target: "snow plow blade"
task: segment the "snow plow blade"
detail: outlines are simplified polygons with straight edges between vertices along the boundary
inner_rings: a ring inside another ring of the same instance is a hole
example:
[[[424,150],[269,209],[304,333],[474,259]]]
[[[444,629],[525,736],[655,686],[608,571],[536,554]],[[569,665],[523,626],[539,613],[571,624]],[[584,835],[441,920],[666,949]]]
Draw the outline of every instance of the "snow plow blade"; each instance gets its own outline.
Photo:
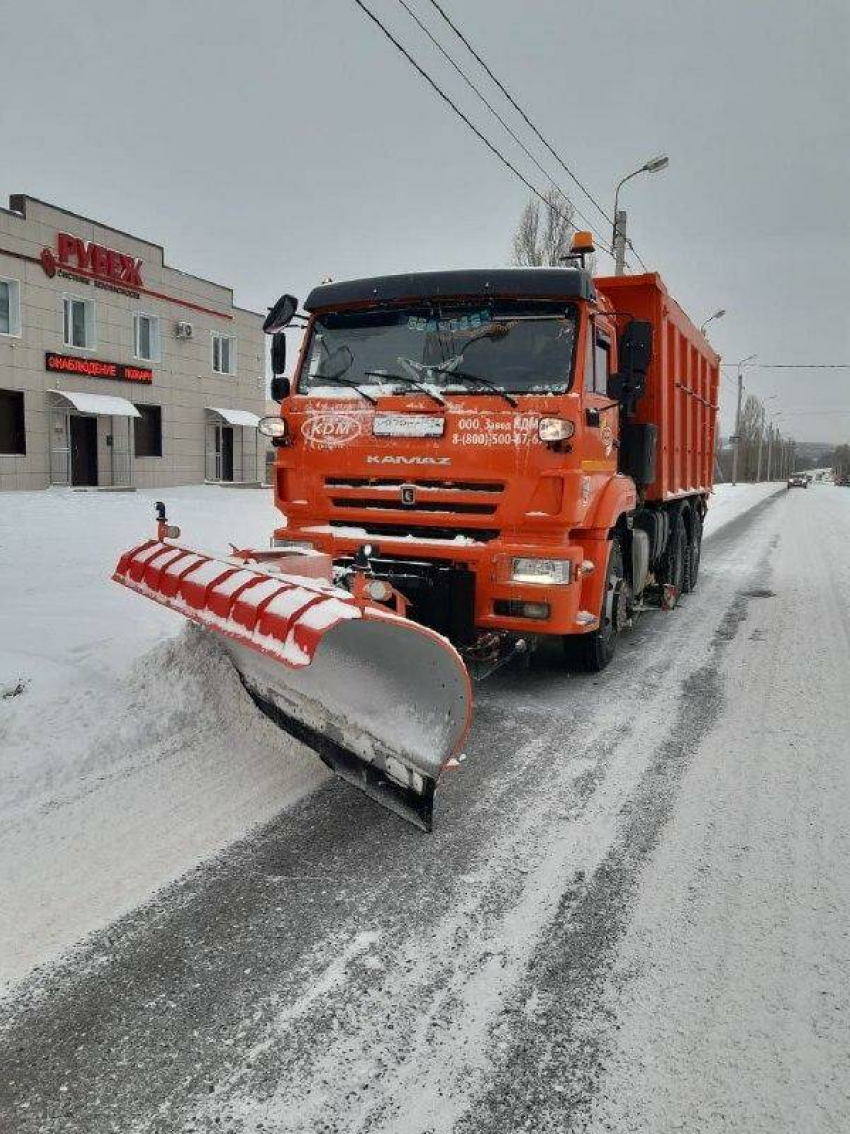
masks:
[[[458,754],[472,719],[469,674],[454,648],[437,634],[376,604],[364,603],[326,579],[298,575],[298,557],[256,555],[266,568],[209,556],[153,539],[122,555],[112,579],[176,611],[215,634],[257,705],[277,724],[314,750],[333,771],[385,806],[425,830],[431,830],[435,792],[441,771]]]

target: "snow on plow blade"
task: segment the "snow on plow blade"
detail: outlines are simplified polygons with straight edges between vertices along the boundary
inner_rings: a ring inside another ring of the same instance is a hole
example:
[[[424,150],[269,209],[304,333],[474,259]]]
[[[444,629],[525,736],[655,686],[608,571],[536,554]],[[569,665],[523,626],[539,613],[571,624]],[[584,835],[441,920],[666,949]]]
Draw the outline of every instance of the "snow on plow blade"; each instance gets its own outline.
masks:
[[[272,720],[312,748],[339,775],[424,830],[431,830],[434,796],[441,770],[461,747],[472,716],[468,674],[456,650],[439,635],[381,607],[357,602],[352,595],[326,581],[266,570],[204,555],[154,539],[122,555],[112,579],[174,610],[216,634],[255,701]],[[281,560],[291,572],[295,561]]]

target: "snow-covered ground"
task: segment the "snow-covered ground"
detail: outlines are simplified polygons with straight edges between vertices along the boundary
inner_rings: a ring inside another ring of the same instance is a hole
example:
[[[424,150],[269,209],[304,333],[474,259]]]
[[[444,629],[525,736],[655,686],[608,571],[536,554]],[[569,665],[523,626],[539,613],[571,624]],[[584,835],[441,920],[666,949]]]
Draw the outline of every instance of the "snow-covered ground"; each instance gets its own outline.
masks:
[[[33,543],[26,576],[3,563],[0,585],[13,598],[0,628],[18,650],[7,676],[34,678],[23,694],[0,702],[4,832],[0,838],[0,950],[7,980],[21,981],[0,1004],[0,1127],[22,1132],[173,1134],[196,1131],[382,1134],[607,1131],[842,1134],[847,1129],[850,938],[848,729],[850,493],[825,484],[806,491],[721,487],[713,503],[698,590],[674,612],[642,614],[605,674],[577,676],[541,652],[528,672],[504,670],[479,689],[468,761],[441,786],[437,828],[425,837],[340,782],[309,795],[321,766],[264,724],[218,656],[170,616],[108,582],[108,565],[149,526],[150,499],[55,495],[3,500],[3,544],[19,562]],[[262,495],[195,489],[167,495],[188,539],[213,549],[241,522],[240,541],[262,541],[272,521]],[[56,958],[86,932],[92,935],[56,966],[26,977],[28,965]],[[38,647],[56,663],[43,668],[25,652],[34,617]],[[96,590],[74,611],[74,577]],[[257,827],[303,791],[300,805]],[[153,891],[208,858],[166,890]],[[63,578],[52,543],[63,546]]]
[[[715,485],[709,501],[709,508],[705,519],[704,532],[706,536],[719,530],[776,493],[787,490],[784,483],[773,482],[753,484],[741,483],[734,485],[727,483]]]
[[[199,486],[132,494],[84,493],[61,490],[0,496],[0,593],[7,599],[0,617],[0,691],[24,687],[21,695],[0,699],[0,906],[8,915],[0,923],[0,987],[59,955],[64,948],[128,910],[196,864],[326,781],[328,773],[314,756],[261,719],[229,666],[174,614],[127,591],[108,578],[120,554],[153,532],[153,500],[163,496],[188,545],[220,554],[231,540],[237,546],[266,546],[277,517],[268,491]],[[720,485],[713,495],[705,532],[715,532],[778,489],[778,485]]]
[[[230,666],[175,614],[137,596],[109,579],[120,554],[154,532],[154,499],[164,497],[172,522],[182,523],[187,544],[224,553],[228,544],[265,547],[276,518],[269,491],[200,486],[132,494],[49,492],[0,495],[0,595],[0,690],[24,692],[0,699],[0,988],[134,906],[194,865],[324,782],[328,774],[315,757],[258,715]]]

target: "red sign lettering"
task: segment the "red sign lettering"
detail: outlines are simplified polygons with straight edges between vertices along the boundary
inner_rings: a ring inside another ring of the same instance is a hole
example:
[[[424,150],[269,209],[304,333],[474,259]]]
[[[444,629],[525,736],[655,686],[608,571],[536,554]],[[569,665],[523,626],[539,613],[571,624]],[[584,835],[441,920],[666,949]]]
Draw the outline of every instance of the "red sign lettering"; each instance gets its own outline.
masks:
[[[58,233],[55,257],[51,249],[44,249],[41,259],[47,273],[51,275],[57,266],[121,286],[133,288],[142,288],[142,261],[128,255],[92,242],[88,242],[67,233]]]
[[[101,360],[64,355],[53,352],[45,352],[45,367],[48,371],[100,378],[149,384],[153,382],[153,371],[147,368],[116,363]]]

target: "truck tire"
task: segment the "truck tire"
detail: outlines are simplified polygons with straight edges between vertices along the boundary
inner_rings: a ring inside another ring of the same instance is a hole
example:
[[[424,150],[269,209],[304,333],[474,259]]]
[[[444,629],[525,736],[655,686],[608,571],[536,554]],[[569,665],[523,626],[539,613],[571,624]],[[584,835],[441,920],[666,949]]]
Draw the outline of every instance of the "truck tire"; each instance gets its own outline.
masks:
[[[564,637],[564,647],[569,667],[586,672],[600,672],[608,666],[615,654],[617,638],[628,616],[627,611],[628,596],[621,548],[618,539],[613,539],[609,555],[601,624],[598,630],[584,635],[568,635]]]
[[[662,565],[660,581],[664,585],[668,585],[674,588],[676,597],[671,605],[671,609],[677,604],[679,595],[684,591],[686,572],[686,566],[689,555],[689,546],[683,518],[680,513],[673,521],[670,534]]]
[[[696,587],[698,579],[701,556],[701,544],[703,532],[702,520],[695,511],[692,516],[691,535],[688,543],[685,561],[685,576],[683,586],[683,593],[691,593]]]

